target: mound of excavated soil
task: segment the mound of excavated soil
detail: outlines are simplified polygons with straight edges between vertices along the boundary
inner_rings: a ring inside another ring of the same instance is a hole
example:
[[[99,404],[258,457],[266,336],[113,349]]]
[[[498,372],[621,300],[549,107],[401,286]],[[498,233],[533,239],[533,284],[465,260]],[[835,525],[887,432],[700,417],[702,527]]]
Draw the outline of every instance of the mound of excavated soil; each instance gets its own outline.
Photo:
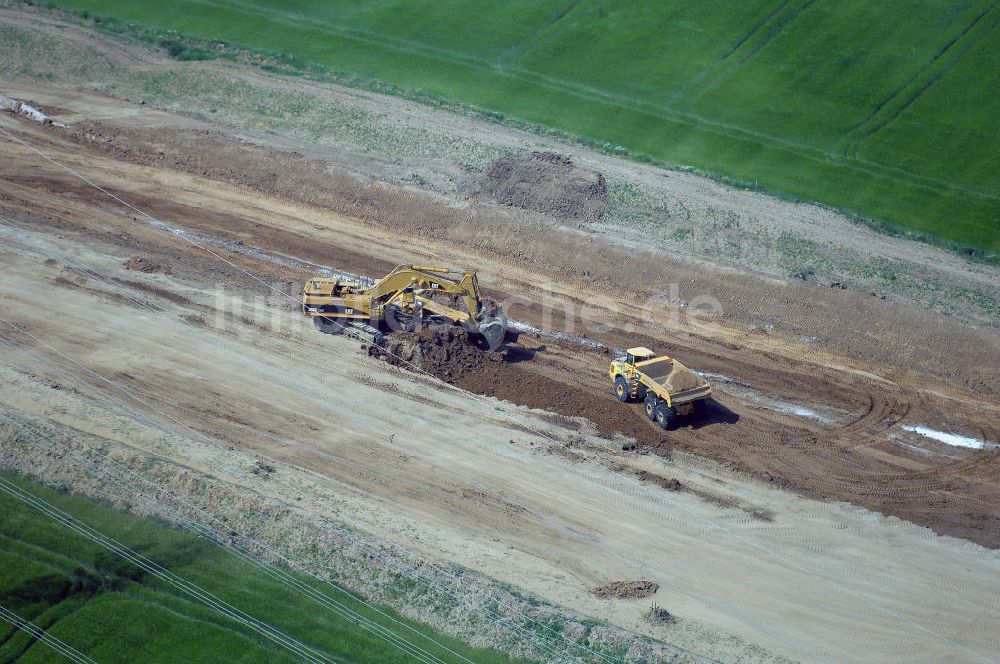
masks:
[[[685,489],[684,485],[676,478],[668,478],[643,470],[638,470],[633,473],[640,480],[646,482],[650,482],[664,489],[671,491],[681,491]]]
[[[668,387],[671,392],[678,392],[683,391],[701,386],[705,381],[685,366],[674,363],[671,372],[664,382]]]
[[[164,266],[157,262],[142,256],[133,256],[124,262],[124,267],[128,270],[133,271],[137,271],[145,273],[169,272]]]
[[[648,623],[656,625],[670,624],[676,622],[676,618],[666,609],[653,605],[645,617]]]
[[[446,381],[452,382],[458,377],[475,372],[488,364],[496,364],[503,363],[503,353],[490,353],[476,346],[466,330],[458,326],[446,325],[434,327],[426,327],[414,333],[394,333],[387,336],[385,348],[387,352],[384,359],[393,365],[413,365]]]
[[[644,598],[652,595],[657,592],[659,585],[655,582],[644,580],[634,580],[632,581],[615,581],[592,589],[591,593],[601,598],[610,599],[627,599]]]
[[[602,173],[577,167],[569,158],[550,152],[533,152],[527,155],[508,155],[494,160],[480,177],[474,188],[473,195],[487,197],[505,205],[548,214],[562,219],[583,222],[597,221],[604,215],[608,204],[607,184]]]

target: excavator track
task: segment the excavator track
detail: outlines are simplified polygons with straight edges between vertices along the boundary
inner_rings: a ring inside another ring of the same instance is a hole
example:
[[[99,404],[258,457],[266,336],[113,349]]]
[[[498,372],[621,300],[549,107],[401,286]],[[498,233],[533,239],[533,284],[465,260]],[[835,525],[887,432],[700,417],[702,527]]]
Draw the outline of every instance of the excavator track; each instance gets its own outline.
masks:
[[[385,337],[383,332],[371,325],[355,321],[350,321],[345,326],[344,334],[360,341],[367,347],[385,348]]]
[[[385,335],[381,330],[369,324],[357,321],[345,320],[339,320],[328,317],[314,317],[314,323],[320,331],[330,334],[342,334],[359,341],[367,348],[385,348]]]

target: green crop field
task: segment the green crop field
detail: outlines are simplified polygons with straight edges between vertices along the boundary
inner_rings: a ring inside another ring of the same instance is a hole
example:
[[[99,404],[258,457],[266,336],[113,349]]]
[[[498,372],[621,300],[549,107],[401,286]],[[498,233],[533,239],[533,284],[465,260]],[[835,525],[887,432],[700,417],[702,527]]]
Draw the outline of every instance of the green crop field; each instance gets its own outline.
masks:
[[[299,658],[244,624],[240,624],[98,544],[71,530],[64,519],[55,520],[8,494],[9,485],[0,483],[0,601],[0,605],[99,662],[293,662]],[[191,533],[105,507],[78,496],[68,495],[8,473],[0,473],[0,482],[8,482],[70,514],[72,519],[120,542],[177,575],[337,662],[412,662],[403,651],[350,620],[341,617],[225,549]],[[513,662],[510,658],[491,651],[474,649],[383,609],[383,616],[332,587],[294,573],[292,577],[413,642],[444,661]],[[58,658],[49,647],[0,619],[0,662],[50,662]],[[432,637],[440,646],[420,635]]]
[[[206,0],[58,0],[54,4],[93,16],[281,55],[292,61],[501,114],[507,118],[553,129],[655,163],[689,166],[732,182],[794,198],[825,203],[871,220],[880,228],[1000,252],[1000,12],[996,2],[984,0],[798,0],[607,2],[588,0],[485,2],[480,1]]]

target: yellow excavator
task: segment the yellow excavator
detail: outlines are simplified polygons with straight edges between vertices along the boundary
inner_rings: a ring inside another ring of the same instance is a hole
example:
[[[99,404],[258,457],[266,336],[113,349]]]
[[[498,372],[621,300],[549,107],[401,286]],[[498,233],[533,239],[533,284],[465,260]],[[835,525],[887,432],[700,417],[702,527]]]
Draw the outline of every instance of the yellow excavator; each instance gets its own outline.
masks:
[[[481,339],[490,352],[496,350],[503,344],[507,321],[500,307],[486,300],[481,294],[476,273],[469,270],[435,266],[401,265],[384,277],[373,282],[365,282],[361,279],[335,276],[316,276],[306,282],[303,293],[303,313],[313,319],[318,328],[327,332],[343,332],[360,339],[371,347],[384,345],[384,328],[396,331],[413,331],[422,325],[458,324]]]

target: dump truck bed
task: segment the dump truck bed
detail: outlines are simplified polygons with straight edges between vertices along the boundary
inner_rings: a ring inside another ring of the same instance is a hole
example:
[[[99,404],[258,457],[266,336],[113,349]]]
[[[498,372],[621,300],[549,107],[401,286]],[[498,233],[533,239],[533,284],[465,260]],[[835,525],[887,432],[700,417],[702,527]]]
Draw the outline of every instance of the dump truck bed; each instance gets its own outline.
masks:
[[[635,368],[639,371],[640,381],[659,396],[673,403],[681,403],[707,397],[711,392],[711,387],[707,381],[675,359],[663,356],[635,364]]]

